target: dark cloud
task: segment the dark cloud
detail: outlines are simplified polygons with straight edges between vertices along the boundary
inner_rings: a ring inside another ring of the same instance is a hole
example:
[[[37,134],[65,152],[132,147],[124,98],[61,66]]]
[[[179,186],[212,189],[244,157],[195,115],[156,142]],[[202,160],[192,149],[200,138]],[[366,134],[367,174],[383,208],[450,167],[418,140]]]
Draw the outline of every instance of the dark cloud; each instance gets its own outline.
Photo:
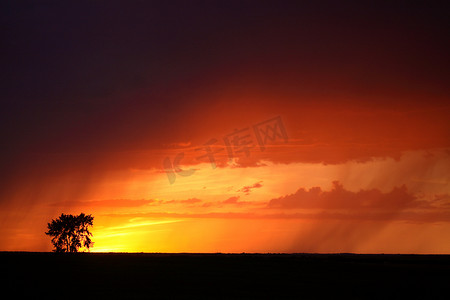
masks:
[[[104,214],[104,216],[115,217],[126,217],[130,218],[137,217],[168,218],[198,218],[202,219],[206,218],[221,219],[257,219],[304,220],[317,220],[360,221],[406,221],[412,223],[425,223],[450,222],[450,210],[441,211],[433,210],[435,211],[383,212],[368,212],[356,211],[348,213],[336,212],[301,213],[270,213],[234,212],[220,212],[198,213],[169,213],[165,212],[159,213],[109,214]]]
[[[331,210],[335,209],[358,210],[373,210],[371,209],[392,211],[396,212],[403,209],[417,207],[423,204],[423,201],[419,201],[416,196],[409,193],[405,185],[400,187],[396,187],[390,192],[384,193],[377,189],[361,190],[357,192],[346,191],[340,182],[334,181],[333,188],[329,191],[324,191],[319,187],[314,187],[307,190],[301,187],[296,193],[270,200],[267,206],[270,208],[293,209],[297,208],[308,209],[316,209]]]
[[[227,199],[222,202],[224,204],[237,204],[240,197],[238,196],[233,196],[235,197],[231,197]]]
[[[202,200],[195,198],[188,198],[190,199],[182,200],[171,200],[161,201],[161,204],[194,204],[202,202]]]
[[[85,207],[89,208],[104,207],[104,208],[111,207],[137,207],[149,205],[154,205],[177,204],[186,204],[190,205],[202,202],[202,200],[195,198],[191,198],[183,200],[165,200],[143,199],[138,200],[126,199],[116,199],[102,200],[80,201],[71,201],[55,202],[50,204],[50,206],[63,207],[71,206],[71,208],[78,207]]]
[[[101,207],[138,207],[148,205],[156,201],[152,199],[145,200],[145,199],[138,200],[122,199],[111,199],[109,200],[102,200],[82,201],[62,202],[58,202],[50,204],[52,206],[67,206],[69,203],[71,207],[86,207],[90,208]]]
[[[237,191],[237,192],[241,192],[245,194],[245,195],[249,195],[252,190],[256,188],[261,188],[262,186],[262,181],[260,181],[250,186],[245,186],[238,190]]]
[[[2,5],[0,17],[2,22],[2,66],[1,97],[5,104],[1,118],[12,149],[26,151],[30,147],[44,151],[90,151],[94,149],[123,148],[133,149],[177,142],[190,138],[187,131],[168,136],[138,130],[150,123],[156,128],[175,122],[193,107],[198,108],[208,106],[209,99],[197,99],[187,103],[188,96],[199,90],[216,90],[215,82],[227,81],[231,85],[277,86],[282,90],[292,90],[293,85],[316,94],[352,91],[365,94],[394,93],[396,89],[407,91],[422,89],[436,93],[448,92],[446,58],[448,48],[445,10],[410,4],[406,7],[396,4],[363,5],[356,1],[338,5],[330,0],[325,5],[290,3],[233,1],[225,3],[205,2],[188,5],[182,0],[169,3],[133,1],[125,5],[120,1],[97,2],[75,1],[36,3],[27,1],[19,3],[13,2]],[[147,90],[143,96],[133,92],[143,88]],[[114,142],[119,135],[122,141]]]
[[[261,202],[247,201],[240,201],[240,196],[232,196],[223,201],[213,202],[207,202],[202,205],[204,207],[222,207],[222,208],[229,205],[240,206],[258,206],[266,204]]]
[[[239,161],[241,166],[257,165],[260,158],[280,162],[296,161],[337,163],[353,159],[367,160],[374,156],[399,157],[402,150],[448,146],[448,109],[441,106],[449,101],[449,30],[446,10],[441,5],[379,3],[369,4],[357,1],[316,3],[263,1],[187,2],[115,1],[104,2],[80,1],[10,1],[1,4],[0,15],[1,28],[0,133],[3,146],[0,150],[0,187],[2,199],[7,199],[18,182],[35,181],[37,177],[54,177],[68,173],[97,174],[113,169],[161,167],[165,146],[183,142],[198,145],[242,125],[251,125],[275,114],[284,113],[291,139],[302,138],[307,145],[298,151],[280,152],[268,150],[261,156]],[[419,114],[406,121],[400,116],[362,115],[374,126],[361,126],[361,120],[344,115],[321,111],[311,113],[311,106],[324,107],[333,103],[345,111],[352,100],[367,110],[393,108],[411,111],[418,108]],[[423,104],[431,107],[425,118],[421,117]],[[272,101],[264,100],[264,95],[272,95]]]

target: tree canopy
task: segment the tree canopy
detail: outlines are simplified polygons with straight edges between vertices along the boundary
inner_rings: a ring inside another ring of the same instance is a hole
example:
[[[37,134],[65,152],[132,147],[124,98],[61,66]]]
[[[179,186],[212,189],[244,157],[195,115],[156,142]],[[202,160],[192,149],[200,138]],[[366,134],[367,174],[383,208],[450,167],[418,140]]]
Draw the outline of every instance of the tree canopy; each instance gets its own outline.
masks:
[[[93,226],[93,216],[82,213],[79,215],[61,214],[58,218],[48,223],[48,231],[44,233],[52,237],[51,241],[55,249],[52,251],[59,252],[78,252],[82,248],[88,249],[94,244],[91,240],[92,233],[89,231],[89,227]]]

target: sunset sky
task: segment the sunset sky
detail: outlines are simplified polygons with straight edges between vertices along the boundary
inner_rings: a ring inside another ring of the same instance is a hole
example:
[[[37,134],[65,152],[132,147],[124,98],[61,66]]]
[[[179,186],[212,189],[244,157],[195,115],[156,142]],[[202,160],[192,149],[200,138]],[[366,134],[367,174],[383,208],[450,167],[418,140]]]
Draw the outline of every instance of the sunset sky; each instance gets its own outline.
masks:
[[[291,3],[300,1],[81,1],[28,2],[1,4],[0,15],[1,46],[0,117],[2,146],[0,150],[0,251],[52,251],[50,240],[44,233],[49,222],[63,213],[94,215],[93,252],[275,252],[450,253],[450,29],[447,10],[438,2],[409,3],[338,1]]]

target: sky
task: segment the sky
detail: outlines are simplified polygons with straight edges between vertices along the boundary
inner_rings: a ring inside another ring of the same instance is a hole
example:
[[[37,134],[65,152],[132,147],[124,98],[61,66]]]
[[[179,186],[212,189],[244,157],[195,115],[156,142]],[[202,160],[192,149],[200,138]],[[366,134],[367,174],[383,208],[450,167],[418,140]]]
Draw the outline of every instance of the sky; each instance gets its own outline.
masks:
[[[442,2],[324,1],[319,2],[275,1],[22,1],[1,4],[0,15],[1,62],[0,159],[0,251],[52,251],[46,224],[63,213],[94,215],[92,252],[189,252],[450,253],[450,60],[448,14]]]

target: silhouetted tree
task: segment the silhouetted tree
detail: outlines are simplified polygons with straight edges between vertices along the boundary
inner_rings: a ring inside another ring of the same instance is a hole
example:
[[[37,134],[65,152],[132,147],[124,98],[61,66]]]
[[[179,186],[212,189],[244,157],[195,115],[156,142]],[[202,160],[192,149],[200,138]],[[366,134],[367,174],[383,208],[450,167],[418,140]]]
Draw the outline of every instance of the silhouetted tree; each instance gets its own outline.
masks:
[[[78,252],[79,248],[85,247],[89,250],[93,243],[90,238],[93,234],[89,231],[89,227],[93,225],[93,217],[90,215],[86,215],[83,213],[76,215],[64,214],[62,213],[56,220],[52,220],[48,225],[48,231],[44,233],[52,237],[51,241],[55,248],[53,251],[58,252]]]

